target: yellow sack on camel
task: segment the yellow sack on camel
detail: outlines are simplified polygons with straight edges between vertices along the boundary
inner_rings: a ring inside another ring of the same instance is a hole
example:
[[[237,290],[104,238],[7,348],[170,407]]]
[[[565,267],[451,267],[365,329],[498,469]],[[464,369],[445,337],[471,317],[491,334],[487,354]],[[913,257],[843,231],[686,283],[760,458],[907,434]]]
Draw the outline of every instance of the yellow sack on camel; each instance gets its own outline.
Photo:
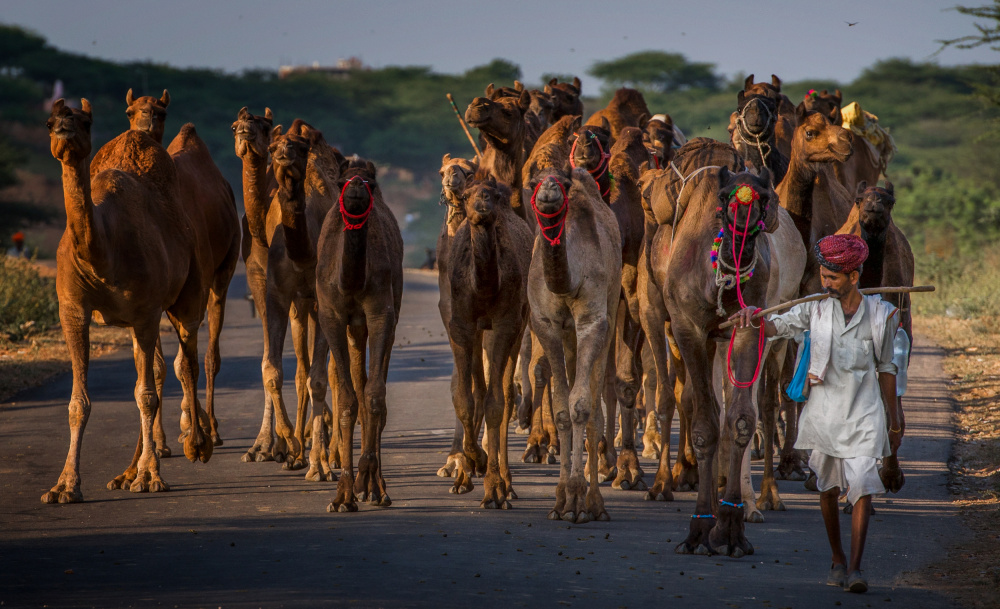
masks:
[[[872,144],[880,156],[883,169],[892,159],[897,150],[893,139],[888,130],[879,125],[877,116],[869,112],[863,110],[858,102],[852,102],[841,109],[842,121],[842,127],[862,137]]]

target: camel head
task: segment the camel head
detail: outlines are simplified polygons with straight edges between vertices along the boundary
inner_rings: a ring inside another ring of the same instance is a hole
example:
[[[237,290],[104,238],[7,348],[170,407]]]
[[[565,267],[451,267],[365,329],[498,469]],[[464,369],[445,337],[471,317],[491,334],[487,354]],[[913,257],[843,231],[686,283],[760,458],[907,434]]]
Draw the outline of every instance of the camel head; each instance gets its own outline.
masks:
[[[461,198],[465,192],[469,182],[478,169],[478,163],[474,160],[470,160],[459,158],[451,158],[450,154],[445,154],[442,160],[442,165],[439,171],[442,179],[442,201],[446,203],[446,195],[456,199]]]
[[[735,114],[736,128],[745,130],[747,135],[764,140],[768,138],[773,134],[778,116],[778,109],[780,102],[780,93],[764,83],[752,86],[750,90],[746,89],[738,92],[737,99],[737,110]]]
[[[753,73],[745,79],[744,86],[744,92],[749,95],[762,95],[769,96],[777,100],[780,99],[782,80],[772,73],[771,83],[759,82],[755,84]]]
[[[46,122],[50,137],[50,147],[53,157],[64,163],[75,165],[89,157],[92,149],[91,135],[92,113],[90,104],[87,99],[81,99],[82,110],[74,109],[65,104],[65,100],[61,98],[54,102],[50,116]]]
[[[840,126],[834,124],[824,115],[818,112],[808,112],[801,102],[796,109],[797,126],[794,133],[792,143],[792,154],[809,163],[845,162],[854,151],[848,131]]]
[[[539,213],[549,215],[559,213],[566,204],[572,183],[571,175],[555,168],[551,167],[542,169],[530,179],[528,186],[532,192],[532,204]]]
[[[825,89],[820,91],[811,90],[805,94],[803,102],[807,111],[812,111],[819,112],[829,118],[834,125],[841,125],[843,121],[841,116],[842,98],[842,92],[837,88],[834,93],[830,93]]]
[[[355,158],[350,161],[342,173],[338,182],[338,188],[341,194],[343,209],[355,217],[365,214],[373,203],[378,184],[376,180],[376,166],[369,160]]]
[[[671,116],[665,115],[656,115],[663,118],[654,118],[647,123],[642,134],[642,139],[649,153],[654,159],[659,167],[663,167],[673,159],[674,151],[672,144],[674,132],[674,126]]]
[[[551,97],[553,105],[552,123],[567,115],[582,115],[584,109],[580,97],[582,90],[582,84],[578,77],[574,77],[572,83],[559,83],[558,78],[552,78],[545,86],[543,92]]]
[[[859,222],[867,235],[880,235],[885,233],[891,221],[891,215],[895,202],[893,183],[886,180],[884,189],[876,186],[868,187],[866,181],[861,181],[858,185],[855,204],[858,208]]]
[[[298,186],[303,184],[306,172],[310,143],[307,138],[297,133],[293,133],[291,129],[286,133],[282,133],[282,126],[278,125],[273,129],[269,150],[271,157],[273,173],[281,190],[287,192],[294,192]]]
[[[576,130],[570,138],[571,151],[571,161],[574,167],[584,168],[593,173],[598,170],[606,163],[610,156],[611,129],[607,119],[601,116],[602,126],[584,125]]]
[[[493,176],[484,170],[476,174],[473,180],[469,184],[463,196],[465,214],[469,222],[475,226],[488,226],[494,224],[504,206],[509,208],[511,192],[507,185],[502,182],[497,182]]]
[[[134,98],[132,89],[128,90],[126,97],[127,107],[126,113],[130,124],[130,129],[143,131],[149,134],[153,139],[162,145],[165,128],[166,110],[170,102],[169,92],[165,89],[160,99],[149,96]]]
[[[737,234],[749,230],[748,237],[756,233],[757,228],[771,233],[777,229],[777,211],[778,199],[773,190],[772,175],[769,169],[765,167],[758,172],[749,170],[733,173],[723,166],[719,171],[719,182],[717,214],[723,227],[734,227]],[[727,232],[734,233],[732,229],[726,228]]]
[[[465,119],[469,126],[478,128],[482,131],[505,142],[513,141],[523,136],[524,126],[524,115],[530,105],[531,100],[530,93],[526,90],[522,90],[516,98],[505,87],[497,90],[491,82],[485,92],[485,97],[478,97],[473,100],[468,107],[465,114]]]
[[[270,108],[266,108],[264,116],[254,115],[249,112],[246,106],[239,111],[237,119],[232,125],[235,142],[235,154],[242,158],[250,154],[263,159],[267,158],[273,124],[273,116]]]
[[[543,91],[535,89],[529,91],[531,98],[531,102],[529,107],[529,111],[540,117],[548,126],[555,122],[553,116],[555,109],[555,104],[551,95]]]

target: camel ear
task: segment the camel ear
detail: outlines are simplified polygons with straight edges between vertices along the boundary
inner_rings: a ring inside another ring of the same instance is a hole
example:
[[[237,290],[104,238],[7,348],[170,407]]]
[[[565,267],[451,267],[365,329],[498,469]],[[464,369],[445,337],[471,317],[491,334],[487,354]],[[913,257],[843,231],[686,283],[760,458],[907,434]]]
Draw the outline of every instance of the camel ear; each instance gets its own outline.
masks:
[[[611,130],[611,126],[606,117],[602,116],[601,117],[601,127],[608,131],[610,134]]]
[[[272,139],[276,137],[278,137],[282,135],[282,125],[278,124],[280,125],[275,126],[271,133],[271,135]]]
[[[582,115],[578,115],[573,118],[570,127],[574,133],[581,127],[582,121]]]
[[[126,102],[128,106],[132,105],[134,101],[133,91],[130,87],[126,95]]]
[[[801,124],[804,120],[807,113],[807,110],[804,103],[800,103],[796,108],[796,115],[797,123]]]
[[[519,92],[524,90],[524,85],[519,80],[515,80],[514,83],[514,89]]]
[[[550,79],[551,80],[547,83],[549,86],[553,86],[553,87],[558,84],[558,79],[554,77]]]
[[[754,83],[754,74],[751,74],[745,79],[744,84],[744,90],[749,90],[749,89]]]
[[[273,114],[270,108],[266,106],[265,110],[265,114],[264,116],[266,120],[273,122]]]
[[[373,177],[373,178],[377,176],[377,169],[375,165],[372,161],[368,160],[365,165],[366,169],[370,172]]]
[[[92,117],[92,108],[89,100],[85,98],[81,98],[81,107],[82,111],[90,117]]]
[[[518,102],[519,107],[523,113],[525,111],[530,107],[531,99],[530,93],[526,90],[522,89]]]
[[[864,193],[867,188],[867,181],[863,180],[857,183],[856,196],[859,200],[862,196],[863,198]]]
[[[719,171],[718,180],[721,187],[730,181],[732,174],[726,166],[722,166]],[[726,193],[720,189],[719,198],[725,200]]]
[[[885,181],[885,189],[888,193],[890,195],[894,197],[894,187],[892,183],[892,182],[887,179]]]
[[[159,101],[165,107],[169,106],[170,100],[170,94],[169,96],[168,90],[164,89],[163,93]]]
[[[760,170],[758,174],[758,178],[763,182],[769,186],[769,188],[773,188],[773,176],[769,168],[765,164]]]
[[[782,82],[780,78],[773,74],[772,75],[772,86],[774,86],[780,93]]]
[[[574,76],[573,80],[573,84],[576,88],[578,92],[582,92],[582,84],[579,78],[575,76]]]
[[[491,99],[493,95],[495,88],[494,90],[494,85],[495,84],[491,83],[486,87],[485,92],[485,96],[489,99]]]
[[[648,112],[643,112],[639,117],[637,122],[643,130],[647,126],[650,121],[651,116]]]
[[[451,158],[449,153],[445,153],[442,158],[442,165],[447,165],[449,162]]]
[[[649,170],[650,166],[650,162],[648,160],[644,160],[638,167],[638,175],[641,177],[645,172]]]
[[[238,112],[238,119],[242,119],[250,114],[247,106],[243,106]]]
[[[836,89],[834,95],[835,98],[838,104],[838,105],[842,103],[842,94],[840,89]]]
[[[745,97],[745,92],[744,90],[740,90],[737,95],[738,106],[742,104],[743,104],[744,101],[746,96]]]
[[[552,95],[553,94],[553,90],[551,85],[550,84],[546,84],[543,89],[544,93],[548,95]]]

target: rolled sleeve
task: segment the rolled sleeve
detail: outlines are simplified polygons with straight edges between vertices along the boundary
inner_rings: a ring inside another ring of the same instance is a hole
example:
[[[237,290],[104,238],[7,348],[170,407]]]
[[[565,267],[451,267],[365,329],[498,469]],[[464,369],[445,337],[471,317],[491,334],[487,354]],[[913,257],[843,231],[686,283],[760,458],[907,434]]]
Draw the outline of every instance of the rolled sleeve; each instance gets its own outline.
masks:
[[[882,347],[877,359],[877,372],[896,375],[898,371],[897,365],[893,362],[895,334],[899,328],[899,313],[897,309],[886,321],[885,332],[882,342]]]
[[[786,312],[779,315],[773,316],[768,320],[775,324],[776,332],[775,338],[796,338],[809,328],[811,313],[811,305],[815,304],[811,302],[797,305]]]

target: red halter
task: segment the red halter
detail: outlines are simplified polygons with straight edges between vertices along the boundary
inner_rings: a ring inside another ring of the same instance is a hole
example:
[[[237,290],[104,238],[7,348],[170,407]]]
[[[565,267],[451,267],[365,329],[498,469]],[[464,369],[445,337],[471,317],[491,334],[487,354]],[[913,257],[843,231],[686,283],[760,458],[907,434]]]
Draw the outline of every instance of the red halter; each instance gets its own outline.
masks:
[[[610,154],[605,152],[602,147],[599,140],[596,136],[591,135],[591,138],[594,139],[600,153],[600,160],[599,165],[592,170],[587,170],[592,176],[596,183],[607,172],[609,165]],[[579,137],[575,139],[570,152],[570,164],[573,169],[577,168],[574,157]],[[609,180],[607,192],[601,192],[602,197],[606,196],[610,193],[611,187]]]
[[[536,215],[536,221],[541,231],[541,234],[553,247],[561,243],[560,239],[565,227],[566,217],[566,213],[568,209],[568,196],[564,187],[561,182],[556,181],[563,195],[563,204],[559,209],[551,214],[547,214],[539,210],[536,203],[536,198],[538,190],[545,180],[542,180],[536,186],[530,200],[533,209]],[[541,217],[549,219],[558,217],[563,216],[556,223],[550,226],[544,226],[541,221]],[[547,230],[552,230],[558,228],[558,233],[554,238],[550,238],[546,233]]]
[[[740,277],[740,269],[745,243],[749,235],[750,210],[748,208],[745,226],[742,232],[738,231],[736,227],[736,218],[739,205],[749,206],[759,199],[759,194],[749,185],[741,184],[731,193],[731,197],[736,199],[728,205],[734,210],[733,221],[730,227],[734,235],[732,242],[732,255],[735,262],[736,274],[736,284],[735,288],[739,305],[742,309],[747,307],[742,296]],[[727,376],[735,388],[750,388],[758,378],[763,361],[763,353],[766,343],[765,322],[761,320],[758,341],[758,362],[751,380],[747,382],[736,380],[732,370],[732,351],[736,334],[735,328],[732,332],[727,353]],[[735,247],[736,233],[743,237],[738,256]]]
[[[345,226],[343,231],[361,229],[365,224],[372,210],[374,201],[374,196],[368,184],[368,181],[356,175],[347,181],[344,186],[338,200],[340,212]],[[344,206],[343,200],[346,189],[355,179],[360,179],[368,191],[370,197],[368,208],[362,213],[358,215],[350,214]],[[354,221],[360,220],[360,223],[352,224],[349,218]]]

